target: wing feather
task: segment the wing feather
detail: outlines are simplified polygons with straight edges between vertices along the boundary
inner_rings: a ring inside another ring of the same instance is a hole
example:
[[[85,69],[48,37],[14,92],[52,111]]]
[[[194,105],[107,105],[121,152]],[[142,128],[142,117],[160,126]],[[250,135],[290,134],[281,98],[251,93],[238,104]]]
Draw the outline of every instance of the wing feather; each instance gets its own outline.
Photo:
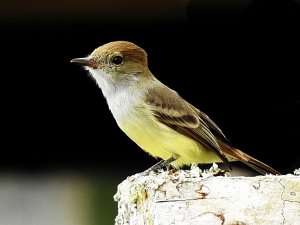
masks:
[[[219,135],[225,137],[219,127],[203,113],[180,97],[176,92],[172,90],[167,87],[162,85],[162,86],[157,87],[149,89],[145,101],[151,108],[156,118],[162,123],[182,134],[187,136],[195,140],[209,150],[214,151],[217,156],[222,160],[229,170],[231,170],[228,160],[222,151],[220,147],[216,138],[212,132],[213,131]]]

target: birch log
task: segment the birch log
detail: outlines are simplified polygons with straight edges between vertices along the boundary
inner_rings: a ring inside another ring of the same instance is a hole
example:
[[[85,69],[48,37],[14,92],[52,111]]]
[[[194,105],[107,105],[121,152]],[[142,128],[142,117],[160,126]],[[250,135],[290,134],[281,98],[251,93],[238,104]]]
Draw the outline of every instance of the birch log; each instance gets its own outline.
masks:
[[[115,220],[116,225],[215,225],[261,225],[265,224],[270,225],[300,225],[300,176],[289,175],[279,176],[231,177],[217,176],[204,178],[199,176],[192,172],[182,171],[172,174],[167,172],[155,173],[145,176],[138,174],[129,177],[118,186],[118,192],[114,197],[118,204],[118,214]]]

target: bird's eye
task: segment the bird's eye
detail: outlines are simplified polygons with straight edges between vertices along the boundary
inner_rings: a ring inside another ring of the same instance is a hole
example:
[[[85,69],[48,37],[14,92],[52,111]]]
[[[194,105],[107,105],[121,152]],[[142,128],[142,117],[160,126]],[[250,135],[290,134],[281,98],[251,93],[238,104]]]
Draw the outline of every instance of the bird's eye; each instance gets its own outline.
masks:
[[[112,60],[112,63],[116,65],[118,65],[122,63],[123,62],[123,58],[120,56],[114,56]]]

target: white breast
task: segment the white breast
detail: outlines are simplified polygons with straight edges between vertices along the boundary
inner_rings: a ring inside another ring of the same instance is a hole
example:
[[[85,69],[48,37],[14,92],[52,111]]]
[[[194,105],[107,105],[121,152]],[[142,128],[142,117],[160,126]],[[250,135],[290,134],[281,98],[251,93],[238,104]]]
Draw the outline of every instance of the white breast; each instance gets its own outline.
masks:
[[[135,113],[136,108],[141,101],[142,95],[141,90],[137,88],[133,85],[125,85],[121,82],[114,82],[109,75],[106,74],[99,70],[99,71],[94,70],[90,70],[91,75],[94,77],[102,92],[107,101],[109,108],[118,124],[122,122],[126,118],[130,117],[130,115]]]
[[[123,121],[126,117],[128,119],[133,114],[134,114],[137,108],[140,101],[140,96],[132,91],[124,90],[119,90],[119,91],[113,95],[107,97],[107,101],[109,108],[111,111],[114,117],[118,123]]]

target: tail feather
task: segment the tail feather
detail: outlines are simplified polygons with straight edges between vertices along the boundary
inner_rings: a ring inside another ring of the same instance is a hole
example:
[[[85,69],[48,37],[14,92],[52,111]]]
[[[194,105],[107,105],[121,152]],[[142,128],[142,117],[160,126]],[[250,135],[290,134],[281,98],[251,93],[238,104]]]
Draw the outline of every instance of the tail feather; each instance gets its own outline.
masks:
[[[264,163],[250,156],[238,149],[232,147],[222,142],[219,143],[219,144],[223,152],[235,158],[253,169],[262,174],[269,174],[280,175],[281,173]]]

